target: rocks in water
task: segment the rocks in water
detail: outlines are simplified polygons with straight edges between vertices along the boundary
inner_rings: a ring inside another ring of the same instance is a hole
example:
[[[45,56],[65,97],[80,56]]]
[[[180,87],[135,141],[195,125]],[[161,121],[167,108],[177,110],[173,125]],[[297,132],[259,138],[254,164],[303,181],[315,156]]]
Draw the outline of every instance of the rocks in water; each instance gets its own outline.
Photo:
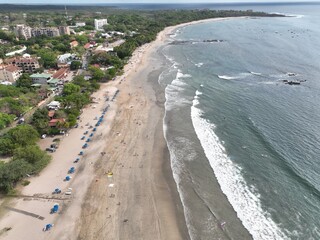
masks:
[[[290,85],[299,85],[303,82],[306,82],[306,80],[289,80],[285,79],[281,81],[284,83]]]
[[[178,41],[180,40],[173,41],[169,44],[171,45],[180,45],[187,44],[202,43],[214,43],[225,42],[225,40],[213,39],[206,39],[208,40],[190,41],[183,41],[185,40]]]

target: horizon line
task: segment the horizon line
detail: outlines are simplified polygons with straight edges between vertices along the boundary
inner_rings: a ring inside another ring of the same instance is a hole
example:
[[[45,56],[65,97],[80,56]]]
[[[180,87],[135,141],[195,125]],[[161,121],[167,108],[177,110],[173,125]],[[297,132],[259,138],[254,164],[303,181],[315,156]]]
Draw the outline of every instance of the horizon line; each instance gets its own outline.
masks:
[[[305,4],[320,4],[320,0],[316,0],[312,1],[285,1],[281,2],[277,1],[273,2],[249,2],[247,1],[239,2],[193,2],[183,3],[179,2],[175,3],[169,2],[149,2],[151,3],[143,2],[134,2],[136,3],[128,2],[124,2],[118,3],[120,2],[96,3],[43,3],[0,3],[0,5],[12,5],[27,6],[31,5],[46,6],[63,6],[67,5],[70,6],[74,5],[81,6],[107,5],[113,5],[111,4],[120,5],[133,5],[137,4],[152,5],[200,5],[204,4],[217,5],[252,5],[279,4],[277,5],[286,4],[298,4],[296,5]]]

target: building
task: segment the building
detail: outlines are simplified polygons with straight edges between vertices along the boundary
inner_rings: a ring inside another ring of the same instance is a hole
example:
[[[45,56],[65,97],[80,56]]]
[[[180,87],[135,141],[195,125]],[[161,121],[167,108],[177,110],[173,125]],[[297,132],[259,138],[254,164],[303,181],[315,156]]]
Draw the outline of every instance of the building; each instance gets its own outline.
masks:
[[[77,22],[75,25],[75,27],[82,27],[86,26],[86,23],[84,22]]]
[[[53,37],[60,36],[60,33],[58,28],[54,27],[49,27],[45,28],[33,28],[31,29],[31,33],[32,37],[37,37],[43,35],[50,36],[48,37]]]
[[[60,81],[61,80],[53,78],[49,80],[48,79],[47,84],[52,88],[56,88],[58,85]]]
[[[37,58],[34,58],[29,55],[25,55],[22,57],[18,57],[7,59],[5,61],[6,64],[10,64],[19,67],[25,73],[32,73],[36,71],[36,69],[40,68],[40,66]]]
[[[33,74],[30,76],[33,82],[33,83],[42,84],[47,84],[47,81],[51,79],[52,75],[53,74],[43,73],[41,74]]]
[[[47,106],[49,110],[58,110],[59,109],[61,105],[60,102],[56,101],[51,101],[53,102],[50,102]]]
[[[57,66],[60,68],[68,67],[70,66],[72,61],[78,59],[75,54],[65,53],[67,54],[59,55],[57,61]]]
[[[5,82],[9,82],[13,83],[17,80],[19,79],[19,78],[22,74],[22,70],[16,66],[12,65],[6,65],[8,66],[4,66],[0,67],[0,80],[4,81]]]
[[[78,46],[80,44],[75,40],[71,42],[70,43],[70,47],[73,48]]]
[[[107,19],[94,19],[95,30],[96,29],[98,31],[104,30],[103,27],[103,26],[108,24],[107,21]]]
[[[20,38],[24,38],[26,40],[32,37],[32,36],[31,32],[32,28],[28,26],[26,26],[23,24],[18,24],[20,25],[16,25],[16,27],[14,29],[15,34]]]
[[[93,47],[90,43],[86,43],[84,46],[85,49],[89,49],[89,48]]]
[[[59,30],[60,35],[70,35],[70,28],[67,26],[61,26],[60,25]]]
[[[56,79],[60,79],[61,80],[65,78],[68,74],[69,69],[67,68],[61,68],[52,75],[52,78]]]

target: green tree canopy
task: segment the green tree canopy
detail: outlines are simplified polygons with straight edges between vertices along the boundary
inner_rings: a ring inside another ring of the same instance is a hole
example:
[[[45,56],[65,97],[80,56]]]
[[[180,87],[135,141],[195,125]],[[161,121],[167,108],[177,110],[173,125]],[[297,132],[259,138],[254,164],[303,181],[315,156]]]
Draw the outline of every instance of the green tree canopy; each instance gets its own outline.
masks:
[[[72,61],[70,67],[71,71],[72,70],[80,69],[82,64],[81,63],[80,61]]]
[[[72,83],[68,83],[64,85],[63,92],[64,95],[70,95],[75,93],[79,93],[80,91],[80,86],[77,85]]]

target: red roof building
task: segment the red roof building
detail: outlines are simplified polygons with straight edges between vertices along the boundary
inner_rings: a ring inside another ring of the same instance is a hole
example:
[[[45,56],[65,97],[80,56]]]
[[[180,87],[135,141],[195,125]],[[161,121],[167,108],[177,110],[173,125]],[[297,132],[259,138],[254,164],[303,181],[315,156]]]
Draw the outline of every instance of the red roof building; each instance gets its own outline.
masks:
[[[49,126],[51,127],[55,127],[59,124],[61,124],[65,123],[65,119],[64,118],[60,118],[58,119],[51,119],[49,122]]]
[[[66,77],[68,70],[68,68],[62,68],[60,69],[52,75],[52,78],[59,79],[64,79],[62,78]]]
[[[70,42],[70,44],[71,48],[76,47],[80,44],[76,41],[74,41]]]
[[[91,46],[91,44],[89,43],[85,44],[84,47],[85,49],[89,49]]]

